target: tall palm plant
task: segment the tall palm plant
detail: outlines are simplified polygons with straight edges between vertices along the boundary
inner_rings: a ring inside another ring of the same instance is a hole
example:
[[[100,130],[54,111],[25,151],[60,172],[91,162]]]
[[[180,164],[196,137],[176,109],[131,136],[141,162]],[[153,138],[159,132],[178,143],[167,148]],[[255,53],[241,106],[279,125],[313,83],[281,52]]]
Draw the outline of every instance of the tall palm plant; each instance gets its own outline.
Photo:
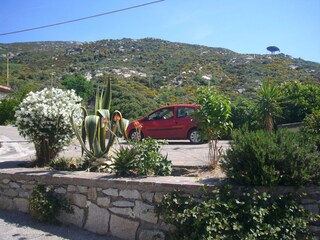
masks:
[[[264,127],[266,128],[266,130],[270,132],[273,131],[275,122],[275,118],[280,116],[282,111],[280,104],[280,92],[278,86],[271,82],[264,81],[261,87],[258,91],[258,101],[257,105],[258,111],[262,119]]]

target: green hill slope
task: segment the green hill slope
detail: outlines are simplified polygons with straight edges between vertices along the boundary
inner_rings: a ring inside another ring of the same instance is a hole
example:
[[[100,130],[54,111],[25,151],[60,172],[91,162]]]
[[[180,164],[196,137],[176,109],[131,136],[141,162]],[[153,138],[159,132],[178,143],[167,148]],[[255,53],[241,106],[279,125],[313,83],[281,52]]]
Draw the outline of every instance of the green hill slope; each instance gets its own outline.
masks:
[[[147,38],[138,40],[129,39],[113,40],[103,40],[95,42],[39,42],[0,44],[0,84],[6,83],[6,65],[8,52],[10,57],[10,85],[19,87],[30,83],[39,88],[49,85],[60,86],[63,76],[80,74],[96,84],[103,81],[107,77],[113,77],[116,91],[116,97],[115,104],[125,98],[129,99],[136,104],[142,101],[146,104],[145,111],[140,111],[138,115],[142,114],[150,108],[163,104],[177,102],[190,102],[197,86],[204,85],[212,85],[231,96],[241,95],[249,96],[263,79],[272,79],[280,83],[289,80],[296,80],[306,83],[320,83],[320,64],[293,58],[284,54],[273,55],[239,54],[226,49],[171,42],[158,39]]]

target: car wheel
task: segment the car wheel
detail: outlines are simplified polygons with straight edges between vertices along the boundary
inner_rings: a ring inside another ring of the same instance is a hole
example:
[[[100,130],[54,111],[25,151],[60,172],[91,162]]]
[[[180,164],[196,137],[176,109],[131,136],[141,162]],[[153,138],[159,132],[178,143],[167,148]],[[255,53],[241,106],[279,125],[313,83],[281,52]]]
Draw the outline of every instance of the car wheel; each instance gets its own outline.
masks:
[[[190,142],[194,144],[198,144],[203,142],[202,141],[200,137],[199,132],[197,129],[193,129],[192,130],[191,129],[189,133],[189,137],[188,137]]]
[[[129,135],[129,139],[134,141],[138,141],[138,142],[142,140],[143,138],[143,134],[142,132],[138,133],[135,129],[131,131],[130,131]]]

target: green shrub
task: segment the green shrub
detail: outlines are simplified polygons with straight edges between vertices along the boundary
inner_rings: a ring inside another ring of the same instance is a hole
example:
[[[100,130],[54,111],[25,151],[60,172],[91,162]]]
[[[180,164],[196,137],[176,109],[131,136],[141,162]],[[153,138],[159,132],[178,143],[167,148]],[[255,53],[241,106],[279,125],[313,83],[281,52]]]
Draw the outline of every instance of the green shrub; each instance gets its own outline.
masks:
[[[11,123],[15,121],[15,111],[19,105],[19,101],[15,99],[9,98],[8,99],[4,99],[0,101],[0,125],[6,125]]]
[[[261,125],[258,120],[258,115],[257,110],[253,101],[243,97],[237,97],[237,98],[233,103],[232,101],[231,110],[232,114],[231,115],[231,120],[233,124],[233,128],[236,129],[246,126],[251,130],[262,128]]]
[[[45,222],[56,223],[57,221],[56,217],[57,217],[62,209],[68,213],[73,213],[73,209],[66,199],[55,193],[52,189],[48,189],[43,185],[37,185],[33,190],[29,199],[29,210],[32,216],[36,217],[39,220]]]
[[[320,184],[320,153],[317,149],[315,139],[307,135],[303,135],[298,132],[290,132],[287,130],[280,130],[275,133],[261,130],[251,132],[246,129],[241,129],[233,132],[232,136],[233,140],[230,149],[227,150],[221,165],[227,176],[235,180],[237,183],[245,185],[261,185],[265,186],[286,185],[297,185]]]
[[[147,138],[139,142],[132,141],[130,146],[126,148],[120,148],[116,153],[114,160],[114,170],[117,176],[125,176],[156,175],[165,176],[170,175],[172,170],[171,165],[171,161],[168,160],[166,156],[164,157],[160,152],[161,146],[167,142],[165,141],[159,141],[151,138]]]
[[[276,196],[272,196],[267,193],[260,193],[256,190],[252,190],[244,189],[241,194],[235,194],[229,185],[215,190],[207,196],[204,201],[200,202],[187,195],[175,192],[164,196],[158,210],[164,216],[165,221],[174,225],[176,230],[170,239],[185,240],[212,240],[216,239],[223,240],[241,240],[245,239],[250,240],[307,239],[313,239],[308,226],[309,221],[316,221],[320,217],[317,215],[310,215],[299,203],[299,197],[289,194]]]
[[[303,128],[303,132],[306,132],[315,135],[320,135],[320,110],[314,110],[312,113],[306,116],[303,122],[304,123]]]
[[[81,170],[85,170],[87,166],[85,165],[85,161],[84,161],[81,159],[72,158],[60,157],[61,158],[56,158],[52,160],[49,162],[49,166],[54,169],[60,171]]]
[[[136,161],[137,151],[133,148],[129,147],[123,148],[125,147],[121,147],[116,153],[115,157],[114,158],[114,172],[119,176],[127,176],[136,175],[137,173],[137,166]]]
[[[320,150],[320,110],[314,110],[312,113],[306,116],[303,122],[303,126],[301,130],[302,134],[306,135],[310,137],[311,136],[315,139],[317,146],[319,152]]]

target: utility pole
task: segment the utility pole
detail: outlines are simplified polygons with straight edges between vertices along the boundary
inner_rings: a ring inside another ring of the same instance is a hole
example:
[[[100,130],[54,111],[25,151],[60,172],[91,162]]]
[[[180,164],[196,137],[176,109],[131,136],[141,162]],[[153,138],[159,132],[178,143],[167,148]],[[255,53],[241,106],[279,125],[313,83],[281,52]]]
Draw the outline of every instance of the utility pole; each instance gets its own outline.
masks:
[[[9,87],[9,53],[7,53],[7,87]]]

